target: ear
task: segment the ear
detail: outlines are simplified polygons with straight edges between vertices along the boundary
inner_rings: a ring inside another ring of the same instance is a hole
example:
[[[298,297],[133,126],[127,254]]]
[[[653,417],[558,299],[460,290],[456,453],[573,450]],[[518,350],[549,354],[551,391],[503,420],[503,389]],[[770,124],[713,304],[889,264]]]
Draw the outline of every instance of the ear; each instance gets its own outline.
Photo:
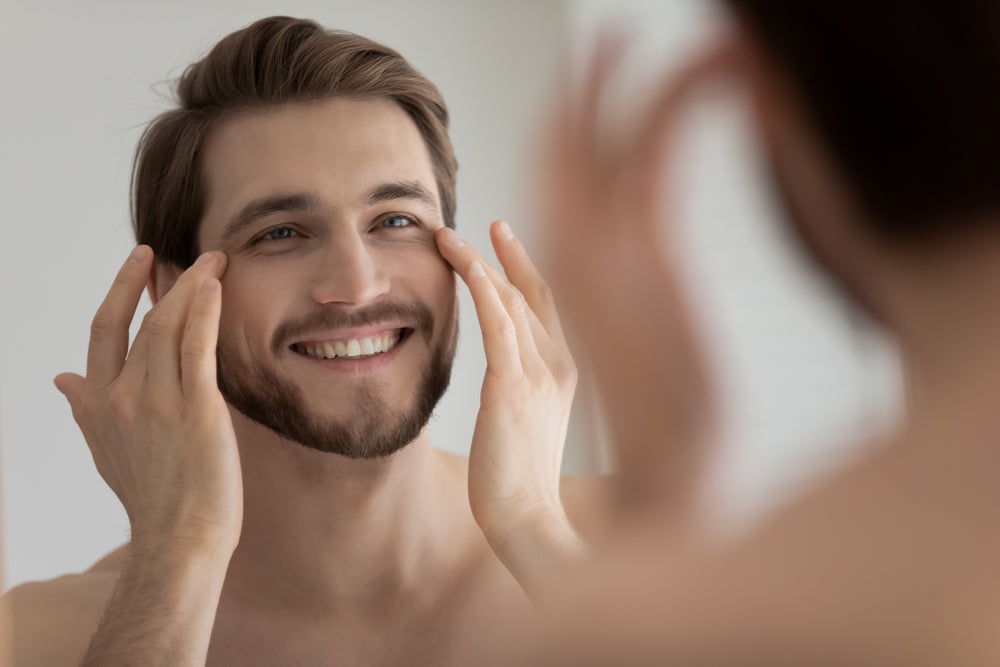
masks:
[[[147,292],[151,300],[154,305],[171,289],[184,270],[177,266],[171,263],[163,263],[156,261],[147,283]]]

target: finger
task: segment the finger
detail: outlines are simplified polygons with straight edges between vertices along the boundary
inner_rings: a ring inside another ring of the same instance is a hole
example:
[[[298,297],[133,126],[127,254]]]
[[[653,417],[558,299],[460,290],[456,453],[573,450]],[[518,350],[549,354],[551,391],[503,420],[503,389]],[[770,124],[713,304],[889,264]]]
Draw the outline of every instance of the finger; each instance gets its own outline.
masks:
[[[609,181],[617,175],[611,162],[612,155],[601,127],[602,110],[613,74],[620,66],[624,55],[626,42],[624,31],[604,29],[589,52],[577,87],[568,86],[557,102],[549,122],[548,135],[543,143],[545,171],[541,177],[544,215],[546,222],[543,252],[547,264],[556,268],[552,276],[556,282],[569,279],[572,272],[572,258],[559,251],[560,240],[574,234],[593,235],[608,231],[585,224],[594,218],[587,215],[593,212],[586,204],[596,191],[607,189]]]
[[[215,277],[209,277],[200,285],[184,335],[181,347],[181,366],[182,388],[185,397],[189,399],[218,390],[216,379],[216,348],[221,307],[221,285]]]
[[[85,379],[79,375],[74,373],[62,373],[54,378],[54,383],[58,391],[63,394],[69,403],[75,417],[84,386]]]
[[[452,229],[445,232],[440,232],[440,244],[445,248],[441,251],[461,275],[462,267],[468,267],[472,261],[478,260],[493,284],[502,301],[506,304],[508,312],[518,329],[519,337],[523,345],[523,351],[527,352],[536,351],[535,338],[549,340],[549,334],[534,313],[522,291],[495,268],[487,262],[475,248],[468,244]],[[531,260],[523,253],[529,264]]]
[[[510,283],[522,293],[530,310],[537,318],[549,338],[560,343],[564,340],[561,326],[552,292],[528,254],[507,223],[501,220],[495,222],[491,227],[491,239],[497,256]]]
[[[154,388],[176,387],[182,393],[181,342],[202,284],[209,278],[216,278],[221,275],[225,264],[225,255],[217,252],[208,252],[202,254],[195,263],[182,274],[171,288],[147,315],[138,335],[148,337],[148,356],[149,380]]]
[[[540,370],[547,365],[546,359],[554,358],[560,349],[565,349],[565,342],[557,325],[557,336],[553,337],[534,311],[525,294],[494,267],[484,260],[476,249],[466,244],[465,248],[459,251],[457,261],[460,266],[468,267],[472,261],[479,261],[487,276],[492,281],[495,290],[515,327],[522,368],[526,370]],[[449,235],[452,239],[464,244],[460,237],[456,235]]]
[[[134,249],[117,274],[113,283],[92,321],[86,373],[87,380],[102,388],[107,387],[120,373],[128,351],[129,327],[151,270],[153,254],[148,246],[140,245]]]
[[[684,106],[693,91],[702,87],[708,82],[735,71],[736,48],[730,41],[719,39],[697,52],[678,68],[667,73],[659,86],[659,90],[650,104],[640,125],[640,130],[636,136],[636,142],[646,146],[646,140],[658,138],[664,129],[670,129],[679,109]]]
[[[481,261],[477,259],[469,263],[467,270],[459,274],[468,287],[474,303],[483,338],[484,349],[488,370],[499,376],[506,376],[514,372],[520,373],[522,369],[517,339],[516,329],[492,281],[486,274]]]
[[[600,126],[600,117],[609,82],[623,60],[626,44],[626,32],[619,27],[602,29],[599,33],[595,45],[589,55],[589,60],[584,69],[582,83],[578,96],[570,95],[567,101],[570,105],[566,117],[575,121],[567,125],[571,136],[578,140],[582,138],[588,138],[595,141],[599,135],[596,128]],[[579,146],[584,149],[593,149],[597,147],[586,142]]]
[[[149,351],[149,341],[148,332],[140,327],[129,350],[125,364],[115,383],[116,388],[120,388],[124,395],[128,395],[139,391],[147,384],[149,367],[148,361]]]
[[[486,263],[477,251],[458,236],[453,230],[446,229],[435,235],[442,254],[468,286],[473,299],[484,338],[488,363],[492,347],[505,348],[495,354],[496,362],[506,364],[505,369],[516,369],[519,373],[528,368],[536,368],[542,363],[533,339],[530,323],[526,313],[527,307],[524,297],[493,268]],[[488,282],[490,288],[486,289],[480,282]]]
[[[633,216],[632,221],[656,223],[655,209],[663,199],[663,190],[669,182],[664,170],[669,166],[664,154],[669,150],[680,121],[695,92],[700,90],[708,83],[733,70],[733,49],[730,44],[720,41],[694,56],[678,69],[667,74],[653,100],[643,113],[637,125],[638,129],[627,143],[623,145],[621,154],[617,156],[616,169],[625,183],[631,183],[633,193],[628,197],[638,204],[653,208],[648,215]]]

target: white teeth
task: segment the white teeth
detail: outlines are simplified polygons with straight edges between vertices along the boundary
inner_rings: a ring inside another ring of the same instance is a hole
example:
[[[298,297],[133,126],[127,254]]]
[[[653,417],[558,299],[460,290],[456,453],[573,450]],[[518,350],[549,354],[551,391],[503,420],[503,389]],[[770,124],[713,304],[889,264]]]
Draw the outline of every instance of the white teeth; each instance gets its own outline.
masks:
[[[298,351],[308,356],[320,359],[331,359],[339,357],[353,357],[364,356],[387,352],[399,342],[399,332],[379,336],[341,341],[297,345]]]

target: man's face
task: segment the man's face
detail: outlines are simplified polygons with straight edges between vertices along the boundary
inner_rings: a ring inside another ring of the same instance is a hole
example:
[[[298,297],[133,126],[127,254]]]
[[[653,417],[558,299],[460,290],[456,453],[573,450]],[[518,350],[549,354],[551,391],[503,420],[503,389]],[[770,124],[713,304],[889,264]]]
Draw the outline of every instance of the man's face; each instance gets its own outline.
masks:
[[[204,162],[208,204],[198,236],[200,250],[222,250],[228,255],[218,347],[220,388],[231,406],[290,440],[321,450],[365,458],[389,455],[418,436],[447,385],[457,337],[455,277],[436,249],[433,231],[443,224],[431,160],[415,124],[398,106],[386,100],[337,100],[289,104],[269,110],[245,113],[224,121],[207,142]]]

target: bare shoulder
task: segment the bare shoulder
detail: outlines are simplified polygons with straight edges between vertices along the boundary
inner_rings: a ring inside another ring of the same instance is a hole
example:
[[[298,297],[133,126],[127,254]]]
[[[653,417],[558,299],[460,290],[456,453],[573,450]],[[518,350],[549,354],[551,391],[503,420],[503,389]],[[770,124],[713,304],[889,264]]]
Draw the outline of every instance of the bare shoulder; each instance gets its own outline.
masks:
[[[13,588],[5,594],[4,598],[13,617],[14,654],[17,667],[77,665],[82,658],[112,593],[125,552],[124,547],[106,556],[85,572],[61,576],[50,580],[24,583]]]
[[[126,544],[114,550],[103,557],[88,569],[86,573],[112,573],[116,575],[120,572],[125,563],[128,551],[128,545]]]
[[[586,540],[593,540],[604,534],[609,529],[612,503],[612,477],[605,475],[599,476],[565,476],[560,479],[560,495],[567,515],[573,525]]]

